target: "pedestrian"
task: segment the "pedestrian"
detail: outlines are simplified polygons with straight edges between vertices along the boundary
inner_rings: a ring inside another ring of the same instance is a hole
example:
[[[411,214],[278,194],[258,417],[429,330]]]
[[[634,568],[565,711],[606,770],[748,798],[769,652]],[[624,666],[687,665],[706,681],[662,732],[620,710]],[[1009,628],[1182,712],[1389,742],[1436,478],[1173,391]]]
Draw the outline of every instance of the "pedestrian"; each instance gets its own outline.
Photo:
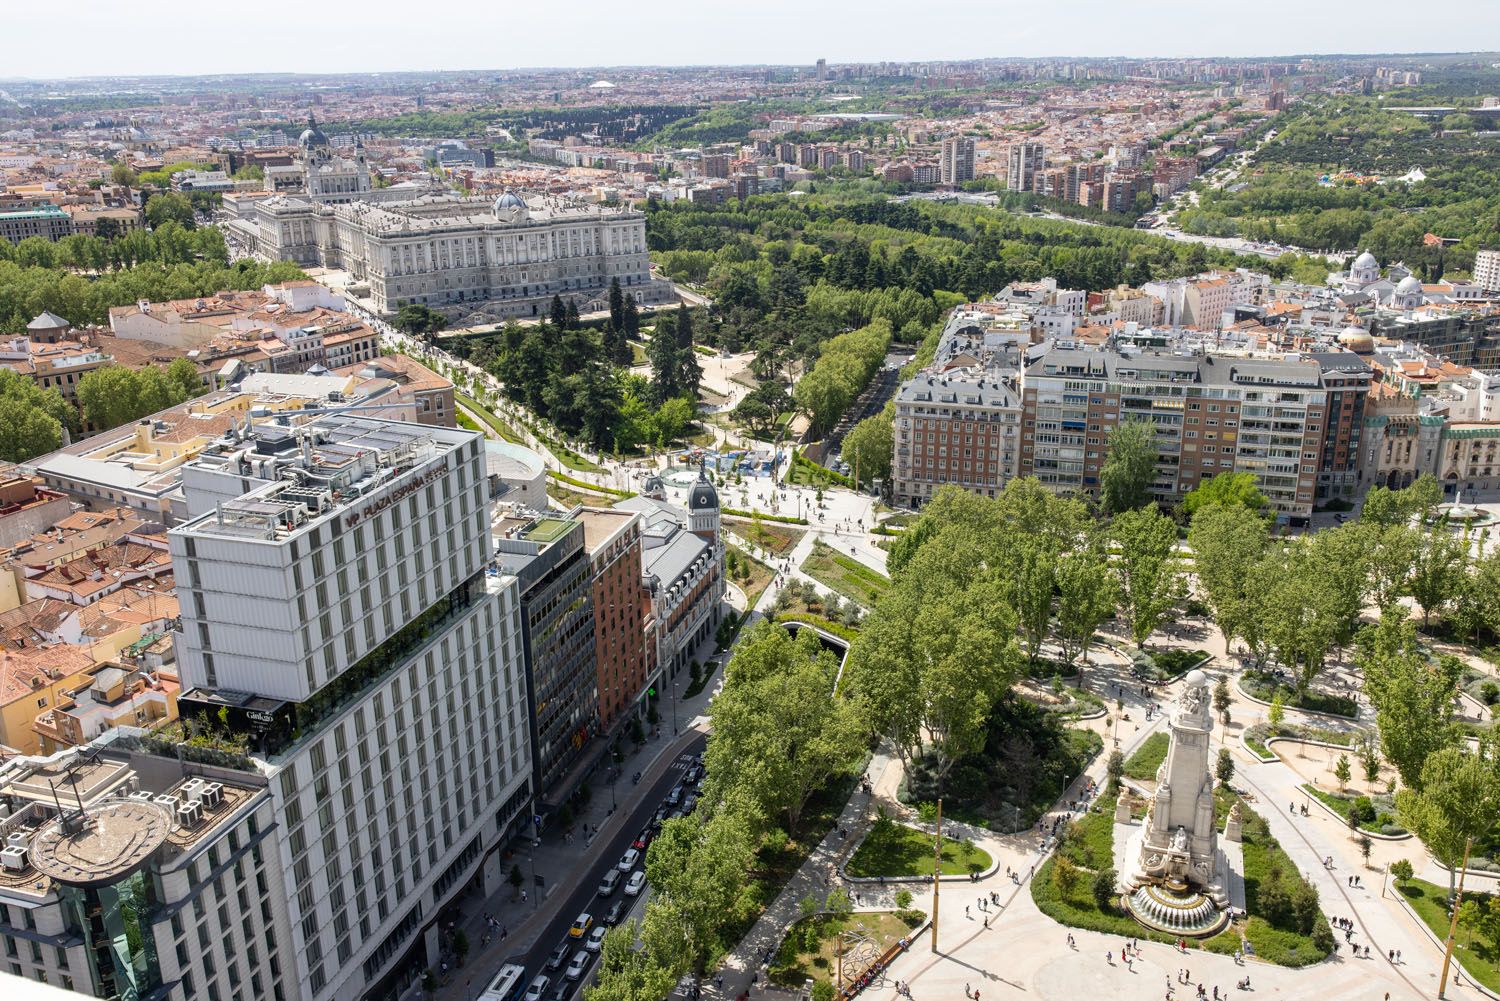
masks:
[[[966,998],[972,998],[972,992],[970,984],[966,982],[965,984],[964,991]]]
[[[965,910],[966,918],[971,920],[970,908],[967,904]]]

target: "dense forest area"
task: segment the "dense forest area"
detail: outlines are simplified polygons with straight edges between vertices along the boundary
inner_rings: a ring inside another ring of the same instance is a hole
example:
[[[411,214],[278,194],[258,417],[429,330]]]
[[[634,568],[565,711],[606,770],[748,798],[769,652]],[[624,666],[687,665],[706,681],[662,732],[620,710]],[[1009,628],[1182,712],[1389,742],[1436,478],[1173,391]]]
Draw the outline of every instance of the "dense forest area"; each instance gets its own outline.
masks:
[[[648,209],[648,245],[661,267],[672,278],[707,288],[715,298],[714,325],[700,332],[701,339],[735,351],[748,347],[760,352],[757,374],[770,378],[785,361],[816,359],[821,341],[879,319],[888,321],[898,343],[917,344],[948,307],[997,292],[1013,281],[1055,277],[1061,286],[1096,290],[1195,273],[1213,265],[1266,267],[1268,263],[1195,244],[1175,242],[1142,231],[1020,216],[980,206],[919,201],[897,202],[848,187],[795,196],[771,195],[719,206],[653,205]],[[1272,269],[1286,272],[1289,262],[1271,262]]]
[[[1272,124],[1280,134],[1260,151],[1239,185],[1199,191],[1200,204],[1181,213],[1178,221],[1186,232],[1280,242],[1321,251],[1348,252],[1369,248],[1379,258],[1424,268],[1430,276],[1471,267],[1475,250],[1500,240],[1500,193],[1493,181],[1500,168],[1500,137],[1479,132],[1469,115],[1435,124],[1381,107],[1391,101],[1357,96],[1333,96],[1290,110]],[[1423,238],[1429,233],[1460,241],[1454,246],[1427,245]],[[1426,175],[1424,180],[1397,180],[1416,168]],[[1492,74],[1494,90],[1500,91],[1500,73]],[[1359,177],[1338,176],[1347,171]]]

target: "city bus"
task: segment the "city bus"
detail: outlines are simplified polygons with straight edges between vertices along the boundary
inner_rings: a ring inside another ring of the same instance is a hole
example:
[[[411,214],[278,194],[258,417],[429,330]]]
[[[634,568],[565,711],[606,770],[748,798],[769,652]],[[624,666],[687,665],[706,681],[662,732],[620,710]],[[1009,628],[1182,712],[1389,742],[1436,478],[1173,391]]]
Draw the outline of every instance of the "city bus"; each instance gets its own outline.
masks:
[[[517,964],[507,964],[500,969],[495,977],[480,996],[479,1001],[518,1001],[524,992],[527,984],[524,967]]]

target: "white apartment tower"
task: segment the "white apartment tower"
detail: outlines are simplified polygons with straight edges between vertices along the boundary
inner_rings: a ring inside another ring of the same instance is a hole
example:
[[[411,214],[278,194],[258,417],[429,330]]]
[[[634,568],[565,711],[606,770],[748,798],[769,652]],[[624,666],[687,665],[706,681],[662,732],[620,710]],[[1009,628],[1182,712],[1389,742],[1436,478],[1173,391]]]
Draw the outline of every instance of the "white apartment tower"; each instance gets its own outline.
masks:
[[[1008,150],[1008,159],[1007,188],[1012,191],[1029,191],[1033,189],[1035,173],[1045,168],[1045,145],[1038,142],[1019,142],[1011,145]]]
[[[1488,294],[1500,294],[1500,250],[1489,249],[1477,251],[1472,279],[1474,284]]]
[[[269,792],[277,825],[274,842],[292,933],[282,969],[305,1001],[394,996],[437,957],[436,916],[447,901],[478,880],[489,891],[502,879],[496,850],[519,818],[529,816],[530,772],[517,582],[491,568],[490,510],[482,436],[469,432],[344,415],[324,417],[297,429],[259,426],[241,434],[233,463],[199,471],[195,484],[220,476],[249,487],[232,501],[200,501],[222,492],[189,493],[190,518],[169,533],[183,611],[177,647],[183,682],[181,715],[244,736]]]
[[[940,165],[943,184],[954,185],[973,180],[975,171],[975,140],[970,136],[951,136],[943,141],[941,149]]]

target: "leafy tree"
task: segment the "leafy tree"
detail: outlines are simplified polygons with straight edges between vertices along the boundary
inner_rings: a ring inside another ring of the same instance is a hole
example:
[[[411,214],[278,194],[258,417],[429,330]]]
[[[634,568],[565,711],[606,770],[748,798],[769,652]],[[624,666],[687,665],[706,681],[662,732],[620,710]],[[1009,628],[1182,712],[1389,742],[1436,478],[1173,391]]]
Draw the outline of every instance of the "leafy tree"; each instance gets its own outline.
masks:
[[[1228,748],[1220,748],[1216,761],[1215,770],[1215,776],[1221,787],[1228,788],[1235,772],[1235,761]]]
[[[1076,886],[1080,876],[1078,869],[1068,856],[1060,855],[1055,859],[1052,875],[1054,883],[1060,895],[1064,898],[1071,896],[1073,890]]]
[[[124,161],[116,161],[111,168],[111,180],[115,184],[127,187],[133,186],[137,180],[136,172]]]
[[[685,388],[681,382],[681,370],[677,337],[673,322],[668,317],[660,317],[647,348],[647,355],[652,374],[651,387],[654,402],[659,403],[684,394]]]
[[[743,397],[733,412],[734,419],[747,428],[751,434],[764,437],[770,435],[775,428],[780,415],[792,409],[793,403],[783,384],[774,380],[762,383]]]
[[[713,715],[714,737],[705,758],[709,774],[733,775],[733,782],[748,793],[758,808],[768,817],[785,816],[788,832],[795,833],[807,800],[833,775],[852,767],[863,752],[863,726],[850,700],[832,695],[838,665],[811,630],[804,630],[795,638],[778,626],[762,621],[740,644],[726,669],[723,689],[715,699]]]
[[[1414,877],[1414,869],[1410,861],[1403,858],[1391,863],[1389,871],[1399,887]]]
[[[1479,754],[1454,745],[1436,749],[1423,761],[1419,783],[1397,793],[1397,806],[1404,821],[1436,859],[1449,870],[1449,899],[1453,898],[1455,874],[1467,845],[1493,831],[1500,812],[1500,764],[1494,734],[1482,738]]]
[[[1380,768],[1379,744],[1377,738],[1367,732],[1361,735],[1357,743],[1357,747],[1362,767],[1362,771],[1366,782],[1372,785],[1379,780]]]
[[[868,484],[877,480],[888,481],[890,476],[894,450],[893,415],[893,405],[888,404],[886,409],[881,413],[860,421],[845,435],[841,448],[842,460],[849,464],[861,483]]]
[[[1154,508],[1126,508],[1111,522],[1110,535],[1119,550],[1112,564],[1118,583],[1122,607],[1136,645],[1140,647],[1157,627],[1167,612],[1181,600],[1185,591],[1175,555],[1176,529],[1174,523]]]
[[[1424,777],[1423,766],[1430,755],[1454,742],[1453,701],[1462,667],[1454,658],[1441,658],[1436,665],[1429,662],[1416,643],[1414,627],[1398,609],[1385,613],[1379,623],[1361,633],[1356,661],[1364,673],[1366,692],[1374,708],[1384,757],[1397,771],[1406,787],[1419,787]]]
[[[22,462],[62,447],[64,430],[77,427],[77,414],[55,388],[43,390],[30,379],[9,368],[0,367],[0,459],[9,462]]]
[[[742,811],[730,805],[717,808],[705,820],[697,815],[669,820],[648,850],[645,870],[654,894],[652,904],[647,910],[640,933],[648,955],[675,979],[687,972],[700,973],[719,942],[720,929],[745,909],[745,874],[753,867],[755,843],[752,827]]]
[[[1339,782],[1339,786],[1341,790],[1346,788],[1352,776],[1352,766],[1347,754],[1341,754],[1336,762],[1334,770],[1335,776]]]
[[[1223,723],[1227,725],[1230,719],[1230,710],[1234,700],[1230,688],[1227,677],[1221,675],[1215,685],[1213,693],[1213,707]]]
[[[185,195],[175,192],[164,192],[151,196],[144,207],[148,224],[154,229],[168,222],[175,222],[184,229],[191,230],[196,226],[196,218],[191,200]]]
[[[1401,597],[1410,593],[1413,577],[1424,546],[1423,533],[1404,524],[1396,524],[1379,530],[1371,539],[1366,555],[1369,578],[1370,597],[1383,612],[1394,608]]]
[[[549,316],[552,327],[556,330],[560,331],[569,328],[566,305],[559,294],[554,294],[549,307]]]
[[[1109,572],[1108,559],[1101,542],[1094,541],[1062,554],[1057,561],[1055,576],[1057,591],[1057,636],[1065,661],[1071,665],[1080,656],[1086,661],[1095,633],[1115,612],[1118,597],[1115,577]]]
[[[1267,550],[1269,543],[1265,522],[1257,513],[1243,505],[1213,504],[1200,508],[1193,516],[1187,540],[1194,554],[1194,566],[1198,582],[1228,645],[1238,638],[1254,647],[1268,587],[1272,582],[1251,570]]]
[[[1409,592],[1422,611],[1424,629],[1429,625],[1432,613],[1445,605],[1461,592],[1467,576],[1469,542],[1467,538],[1460,538],[1440,527],[1427,532],[1418,548],[1409,579]]]
[[[609,930],[604,938],[595,982],[584,990],[585,1001],[656,1001],[669,995],[677,978],[672,972],[660,964],[648,951],[634,949],[634,943],[640,928],[635,920],[629,920]]]
[[[628,338],[636,340],[639,336],[639,313],[637,304],[632,294],[628,293],[625,296],[623,315],[623,328]]]
[[[149,366],[134,370],[115,365],[108,365],[89,372],[79,381],[76,392],[85,420],[96,429],[105,430],[130,422],[179,404],[188,398],[180,367],[178,377],[171,377],[159,367]]]
[[[1107,761],[1107,772],[1111,789],[1117,788],[1124,774],[1125,762],[1123,752],[1117,748],[1112,750]]]
[[[264,181],[265,177],[264,170],[259,164],[248,164],[241,167],[232,174],[233,178],[237,180],[249,180]]]
[[[1117,872],[1111,867],[1106,866],[1095,873],[1091,882],[1091,890],[1096,906],[1102,911],[1106,911],[1113,905],[1116,895]]]
[[[165,375],[175,388],[172,395],[180,395],[185,400],[194,398],[206,392],[208,387],[199,374],[195,365],[188,358],[177,358],[168,364]]]
[[[1188,493],[1183,499],[1183,510],[1190,518],[1208,506],[1241,507],[1257,513],[1264,509],[1268,502],[1257,486],[1254,474],[1249,472],[1222,472]]]
[[[445,315],[421,303],[408,303],[399,308],[393,324],[396,328],[412,336],[425,338],[447,326],[447,319]]]
[[[1285,701],[1281,691],[1278,687],[1268,708],[1267,719],[1272,731],[1278,730],[1284,721],[1285,711],[1284,707]]]
[[[1108,513],[1115,514],[1143,507],[1150,502],[1149,488],[1155,476],[1155,467],[1158,457],[1154,426],[1149,421],[1130,419],[1123,422],[1107,436],[1108,449],[1105,463],[1100,475],[1102,505]]]

